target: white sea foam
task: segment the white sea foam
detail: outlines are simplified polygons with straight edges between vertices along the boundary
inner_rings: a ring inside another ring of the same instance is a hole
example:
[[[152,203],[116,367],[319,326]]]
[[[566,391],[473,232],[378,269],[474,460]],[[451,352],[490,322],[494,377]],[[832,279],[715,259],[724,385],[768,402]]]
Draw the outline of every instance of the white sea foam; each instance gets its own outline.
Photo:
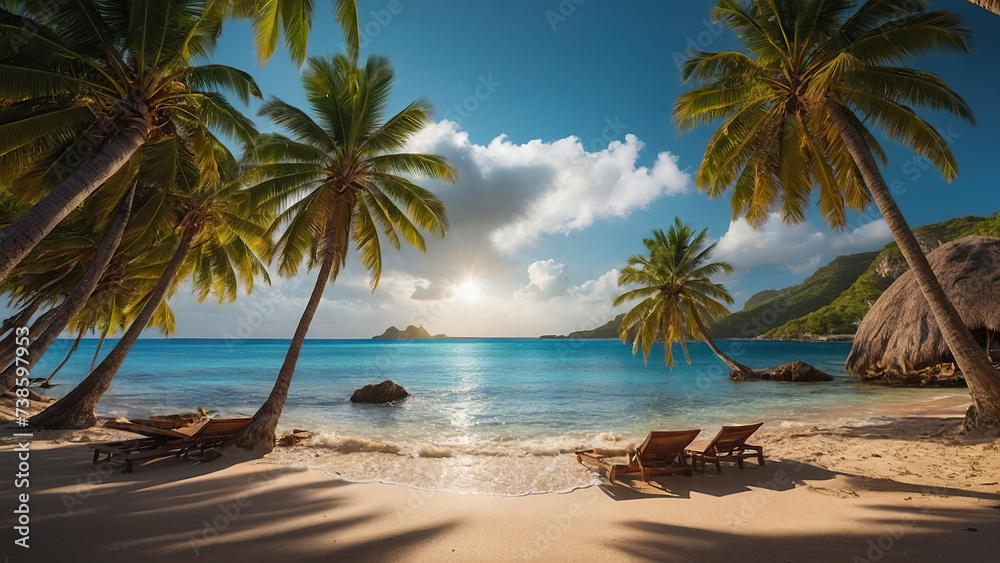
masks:
[[[278,449],[271,457],[275,463],[296,464],[320,470],[352,482],[378,482],[401,485],[419,489],[441,490],[464,493],[516,496],[540,493],[564,493],[601,482],[595,473],[577,462],[574,452],[581,449],[598,448],[625,448],[626,441],[614,434],[608,433],[587,437],[572,436],[514,439],[508,437],[464,440],[452,439],[445,445],[417,441],[392,443],[329,432],[319,431],[310,445]]]

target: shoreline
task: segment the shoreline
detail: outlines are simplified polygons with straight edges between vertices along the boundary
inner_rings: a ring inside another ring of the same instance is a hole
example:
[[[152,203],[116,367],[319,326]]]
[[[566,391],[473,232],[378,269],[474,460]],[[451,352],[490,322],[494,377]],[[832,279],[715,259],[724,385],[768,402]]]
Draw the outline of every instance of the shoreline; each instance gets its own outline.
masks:
[[[856,419],[857,423],[767,424],[758,435],[767,456],[766,468],[749,461],[745,470],[726,465],[722,472],[657,478],[650,483],[626,479],[619,486],[598,485],[562,494],[540,494],[517,497],[454,493],[375,483],[356,484],[301,466],[279,465],[229,447],[222,458],[211,463],[165,458],[123,475],[118,467],[92,465],[84,440],[92,431],[37,432],[31,446],[31,560],[62,560],[83,554],[106,561],[186,560],[305,561],[344,559],[408,561],[567,560],[600,557],[616,560],[717,560],[736,550],[747,560],[939,561],[945,544],[950,559],[990,561],[1000,543],[1000,439],[957,435],[966,399],[954,396],[895,405],[879,418]],[[8,469],[14,448],[6,432],[0,455]],[[0,519],[6,529],[11,529],[10,509]],[[14,551],[12,561],[30,560]]]

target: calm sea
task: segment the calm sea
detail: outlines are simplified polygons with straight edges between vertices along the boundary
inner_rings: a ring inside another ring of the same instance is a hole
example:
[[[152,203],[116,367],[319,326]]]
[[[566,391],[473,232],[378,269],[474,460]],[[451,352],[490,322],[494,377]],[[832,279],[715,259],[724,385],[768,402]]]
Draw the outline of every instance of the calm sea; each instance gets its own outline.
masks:
[[[400,342],[363,340],[308,340],[303,348],[278,432],[307,428],[317,436],[311,447],[283,450],[278,459],[315,467],[352,481],[380,481],[420,488],[507,495],[566,491],[595,483],[594,475],[576,464],[572,451],[592,447],[623,447],[641,440],[650,429],[700,428],[713,434],[722,424],[761,421],[813,421],[832,417],[835,409],[848,405],[876,416],[886,402],[927,398],[965,391],[887,389],[853,383],[842,367],[851,344],[759,341],[719,341],[720,348],[751,367],[769,367],[792,360],[803,360],[836,377],[834,382],[809,384],[728,381],[726,368],[703,343],[690,343],[693,364],[680,363],[673,371],[664,366],[662,348],[654,349],[647,366],[618,340],[454,339]],[[98,406],[98,415],[146,416],[205,408],[219,416],[251,416],[268,395],[287,348],[287,340],[140,339]],[[413,396],[393,405],[354,405],[348,400],[355,388],[389,379],[403,385]],[[84,340],[75,356],[54,379],[53,395],[62,396],[86,375],[97,340]],[[33,372],[34,377],[44,376],[56,366],[70,342],[61,340]]]

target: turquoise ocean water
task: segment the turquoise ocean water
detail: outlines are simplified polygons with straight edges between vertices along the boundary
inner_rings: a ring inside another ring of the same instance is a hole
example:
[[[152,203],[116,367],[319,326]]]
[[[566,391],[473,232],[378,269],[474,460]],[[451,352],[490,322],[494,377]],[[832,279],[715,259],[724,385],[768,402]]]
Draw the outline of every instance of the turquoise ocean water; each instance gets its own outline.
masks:
[[[306,464],[354,481],[382,481],[420,488],[507,495],[565,491],[595,483],[594,475],[576,464],[572,451],[592,447],[624,447],[641,439],[651,429],[701,428],[712,434],[723,424],[758,421],[808,422],[837,416],[833,413],[845,405],[875,416],[889,402],[933,397],[965,391],[887,389],[853,383],[842,367],[851,344],[759,341],[719,341],[720,348],[751,367],[766,367],[801,359],[835,376],[834,382],[809,384],[728,381],[726,368],[703,343],[690,343],[692,366],[681,362],[673,371],[664,366],[662,348],[654,349],[647,367],[617,340],[455,339],[420,341],[308,340],[303,348],[278,432],[301,428],[317,434],[311,447],[285,450],[273,457],[282,462]],[[148,339],[138,341],[98,408],[98,415],[146,416],[205,408],[220,416],[250,416],[268,395],[287,348],[286,340]],[[348,400],[355,388],[389,379],[403,385],[413,396],[394,405],[354,405]],[[75,356],[56,377],[51,394],[61,396],[86,375],[97,340],[84,340]],[[33,376],[46,376],[70,342],[62,341],[34,370]]]

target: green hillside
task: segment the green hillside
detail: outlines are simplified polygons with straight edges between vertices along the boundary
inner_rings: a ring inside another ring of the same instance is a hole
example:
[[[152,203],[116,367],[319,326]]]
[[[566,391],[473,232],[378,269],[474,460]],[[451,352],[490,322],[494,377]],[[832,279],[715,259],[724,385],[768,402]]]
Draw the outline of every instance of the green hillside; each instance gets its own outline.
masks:
[[[853,255],[840,256],[821,268],[799,285],[779,290],[767,290],[758,293],[747,300],[743,310],[728,316],[715,326],[714,331],[716,338],[752,338],[809,313],[829,303],[849,287],[869,266],[877,255],[877,251]]]
[[[770,338],[795,338],[810,334],[853,334],[857,330],[857,325],[885,289],[909,268],[895,242],[883,248],[851,285],[828,304],[767,331],[764,335]],[[947,242],[974,234],[997,236],[1000,232],[1000,217],[995,216],[991,218],[968,216],[916,228],[914,233],[926,253]]]
[[[840,256],[821,268],[799,285],[778,290],[771,289],[758,292],[746,301],[742,310],[723,319],[713,329],[716,338],[754,338],[762,335],[768,338],[796,338],[810,335],[853,334],[860,320],[885,289],[908,268],[896,244],[891,243],[878,251]],[[916,228],[914,233],[926,253],[947,242],[970,235],[1000,236],[1000,214],[994,212],[991,218],[971,216],[957,218]],[[540,338],[617,338],[623,314],[603,326],[590,330],[573,332],[567,336],[545,335]]]

